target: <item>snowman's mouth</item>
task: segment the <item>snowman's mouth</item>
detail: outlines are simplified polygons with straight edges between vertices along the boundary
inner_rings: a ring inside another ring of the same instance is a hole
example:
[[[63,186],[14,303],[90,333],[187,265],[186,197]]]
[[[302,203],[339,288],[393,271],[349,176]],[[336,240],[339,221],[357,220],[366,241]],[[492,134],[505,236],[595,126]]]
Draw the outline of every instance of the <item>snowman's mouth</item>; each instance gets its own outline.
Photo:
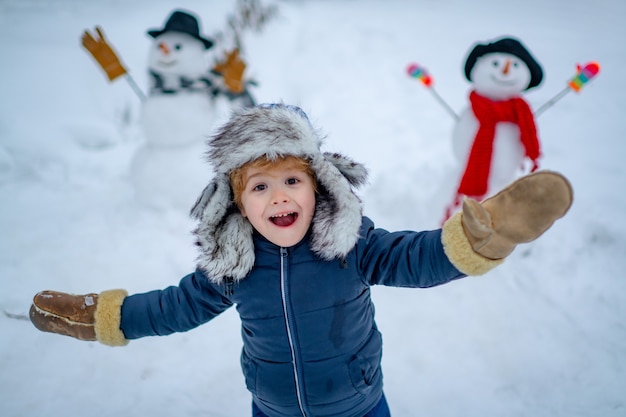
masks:
[[[492,80],[498,84],[510,86],[508,85],[514,85],[516,84],[516,80],[512,79],[504,80],[498,78],[492,75],[491,78]]]
[[[158,63],[160,65],[164,67],[170,67],[176,64],[178,62],[174,60],[170,61],[163,61],[159,60]]]
[[[273,216],[270,217],[270,221],[275,225],[282,227],[287,227],[292,225],[296,221],[298,217],[298,213],[290,212],[291,213],[286,213]]]

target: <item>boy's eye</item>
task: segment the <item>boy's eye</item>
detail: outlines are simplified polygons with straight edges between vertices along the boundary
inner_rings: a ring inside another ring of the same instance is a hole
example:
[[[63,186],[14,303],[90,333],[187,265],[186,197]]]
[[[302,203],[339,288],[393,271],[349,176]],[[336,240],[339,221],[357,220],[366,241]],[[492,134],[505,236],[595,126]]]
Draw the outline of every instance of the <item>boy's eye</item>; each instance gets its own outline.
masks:
[[[266,189],[266,185],[264,184],[259,184],[253,187],[253,191],[262,191]]]
[[[286,183],[289,185],[294,185],[298,183],[300,181],[296,178],[291,178],[287,179]]]

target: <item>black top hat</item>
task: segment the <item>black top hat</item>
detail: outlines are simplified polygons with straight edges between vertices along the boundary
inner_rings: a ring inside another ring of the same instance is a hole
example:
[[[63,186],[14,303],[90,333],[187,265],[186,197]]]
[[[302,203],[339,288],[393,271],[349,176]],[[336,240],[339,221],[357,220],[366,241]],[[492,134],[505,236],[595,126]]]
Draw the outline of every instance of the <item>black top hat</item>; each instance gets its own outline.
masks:
[[[147,31],[147,34],[154,38],[155,38],[163,33],[171,31],[179,32],[187,34],[203,42],[206,50],[213,46],[213,41],[207,38],[200,37],[200,32],[199,23],[196,17],[186,12],[179,10],[175,10],[170,16],[162,29],[151,29]]]
[[[541,84],[543,77],[543,72],[541,66],[524,46],[517,39],[505,37],[493,42],[485,44],[477,44],[470,53],[466,61],[465,68],[465,75],[468,81],[472,81],[470,75],[471,71],[479,57],[491,53],[506,53],[514,55],[521,59],[528,67],[531,75],[531,79],[526,89],[527,90]]]

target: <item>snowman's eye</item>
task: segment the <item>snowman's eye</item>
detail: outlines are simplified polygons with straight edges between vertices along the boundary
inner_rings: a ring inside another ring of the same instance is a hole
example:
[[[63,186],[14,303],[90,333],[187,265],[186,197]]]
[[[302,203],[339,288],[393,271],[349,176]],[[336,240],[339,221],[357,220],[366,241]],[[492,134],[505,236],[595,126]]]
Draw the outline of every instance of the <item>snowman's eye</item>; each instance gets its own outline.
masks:
[[[180,50],[183,48],[181,44],[176,44],[175,46],[175,50],[179,51]]]
[[[513,62],[513,65],[516,69],[519,65],[518,62]]]
[[[492,61],[492,66],[497,68],[499,66],[499,62],[497,60],[493,60],[495,61]]]

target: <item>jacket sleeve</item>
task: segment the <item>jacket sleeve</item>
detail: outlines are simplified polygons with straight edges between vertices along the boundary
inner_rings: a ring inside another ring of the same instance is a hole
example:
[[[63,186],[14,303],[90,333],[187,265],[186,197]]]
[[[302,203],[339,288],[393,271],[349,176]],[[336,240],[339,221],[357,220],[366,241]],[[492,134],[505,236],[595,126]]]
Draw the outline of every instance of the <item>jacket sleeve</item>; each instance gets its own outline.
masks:
[[[359,240],[358,247],[359,265],[369,285],[381,285],[403,287],[414,287],[425,288],[443,284],[465,276],[449,260],[444,251],[441,241],[441,230],[425,231],[419,232],[409,231],[391,232],[375,227],[371,220],[364,218],[361,231],[363,237]]]
[[[443,229],[418,232],[409,231],[393,232],[375,228],[371,220],[364,218],[361,231],[362,237],[358,244],[359,264],[370,285],[379,284],[390,286],[430,288],[469,275],[479,275],[500,264],[502,260],[491,260],[483,257],[473,251],[463,231],[458,213],[446,223]]]
[[[121,310],[121,322],[120,327],[126,339],[130,340],[148,336],[162,336],[177,332],[185,332],[207,322],[233,305],[207,278],[201,271],[197,271],[182,278],[178,286],[172,286],[162,290],[128,296],[124,299]]]

